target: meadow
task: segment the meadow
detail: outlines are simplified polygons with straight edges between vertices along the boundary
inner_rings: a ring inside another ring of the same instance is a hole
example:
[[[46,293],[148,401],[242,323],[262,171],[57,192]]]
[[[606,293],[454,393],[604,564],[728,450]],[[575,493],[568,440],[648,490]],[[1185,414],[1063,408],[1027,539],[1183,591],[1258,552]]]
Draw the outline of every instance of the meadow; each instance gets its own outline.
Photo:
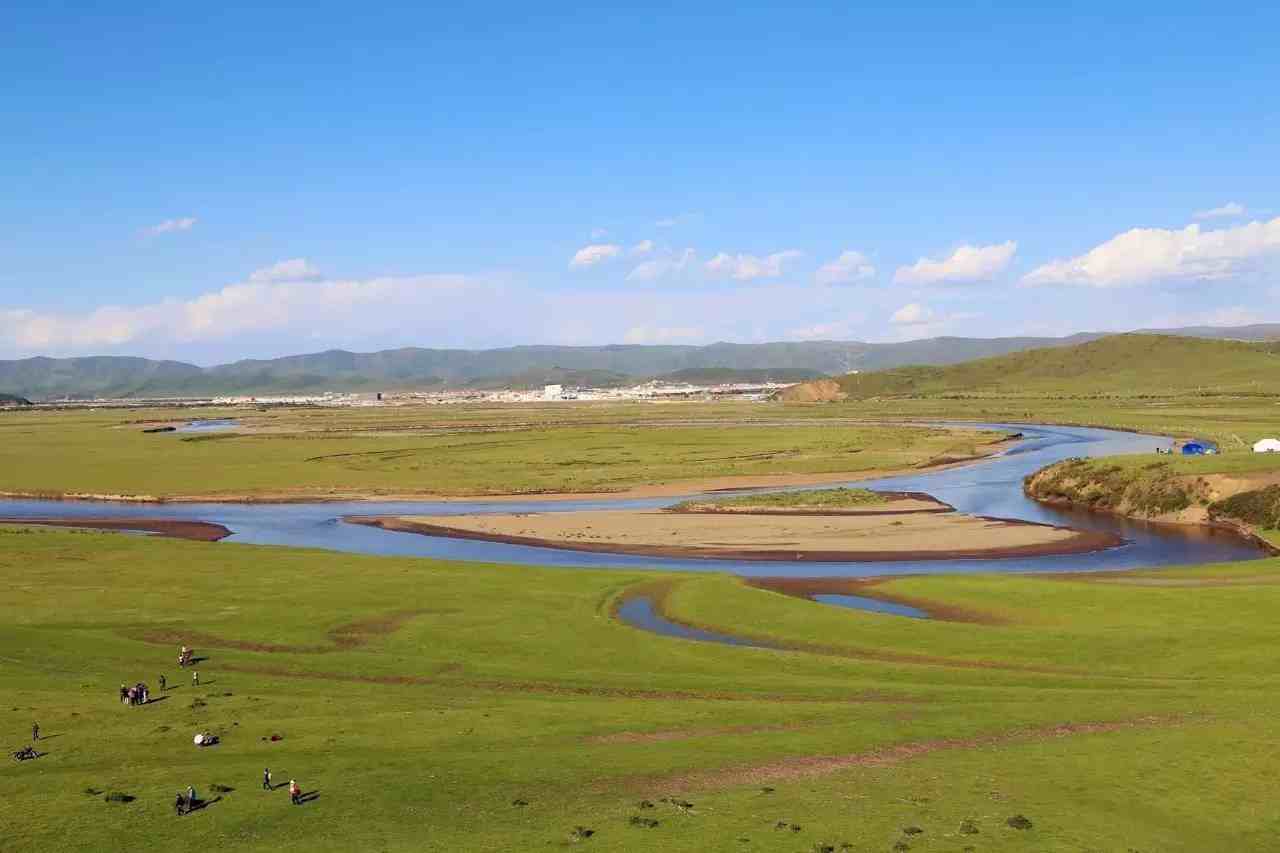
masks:
[[[410,495],[452,496],[610,492],[666,484],[742,477],[871,473],[903,469],[981,455],[999,436],[971,431],[863,423],[829,411],[808,411],[777,405],[656,405],[564,404],[555,406],[419,407],[369,409],[123,410],[0,413],[0,492],[53,496],[77,494],[230,499],[370,498]],[[228,415],[240,418],[240,429],[211,433],[146,433],[157,424]]]
[[[1280,560],[1147,573],[1082,577],[912,577],[888,581],[868,591],[962,612],[967,621],[923,621],[833,608],[746,586],[733,577],[519,568],[185,542],[112,534],[6,528],[0,534],[0,567],[11,594],[0,601],[0,730],[7,750],[25,743],[33,719],[46,735],[38,760],[0,765],[0,838],[4,849],[97,851],[149,843],[174,851],[296,849],[351,851],[562,849],[703,851],[946,850],[1022,851],[1266,849],[1280,827],[1271,792],[1280,759],[1270,699],[1278,687]],[[660,637],[624,625],[610,615],[622,595],[649,589],[672,619],[768,639],[788,650],[729,647]],[[163,672],[172,686],[157,703],[130,709],[116,700],[121,681],[156,683]],[[279,785],[295,777],[312,799],[301,807],[259,785],[266,765]],[[211,805],[181,819],[172,813],[173,794],[191,784]],[[199,688],[173,662],[182,641],[198,650]],[[200,751],[190,738],[205,729],[221,735],[221,744]]]
[[[0,764],[0,849],[94,851],[158,844],[167,850],[464,851],[563,849],[614,851],[1182,851],[1274,849],[1280,823],[1272,791],[1280,772],[1280,727],[1272,708],[1280,681],[1280,557],[1226,565],[1089,575],[942,575],[889,578],[859,591],[947,617],[924,620],[830,607],[719,575],[517,567],[0,526],[0,736],[7,751],[26,744],[33,720],[48,736],[38,760]],[[0,486],[9,491],[290,496],[576,492],[765,475],[812,476],[933,464],[990,450],[996,437],[899,422],[955,420],[1099,425],[1220,441],[1220,457],[1159,459],[1172,477],[1272,475],[1280,460],[1247,453],[1251,441],[1280,431],[1278,399],[1255,390],[1219,394],[1201,387],[1087,395],[1076,377],[1029,391],[954,388],[821,404],[609,405],[234,411],[243,428],[223,435],[144,434],[142,428],[217,411],[8,412],[0,417]],[[754,639],[769,648],[729,646],[656,636],[619,621],[615,608],[641,594],[674,622]],[[164,675],[173,687],[145,708],[121,707],[117,686]],[[259,785],[267,765],[280,785],[295,777],[311,798],[301,807]],[[211,804],[189,816],[173,815],[173,794],[191,784]],[[197,648],[200,686],[173,663],[181,643]],[[1143,472],[1157,460],[1133,457],[1098,464]],[[198,751],[190,738],[203,729],[219,734],[221,744]]]

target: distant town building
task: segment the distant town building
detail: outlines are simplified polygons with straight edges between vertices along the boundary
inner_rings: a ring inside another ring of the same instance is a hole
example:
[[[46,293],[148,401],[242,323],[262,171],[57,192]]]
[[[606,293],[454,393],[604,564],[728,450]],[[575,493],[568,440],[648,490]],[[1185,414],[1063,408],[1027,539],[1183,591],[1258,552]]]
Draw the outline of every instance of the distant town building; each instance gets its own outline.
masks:
[[[562,398],[564,390],[562,384],[549,384],[544,386],[543,395],[543,400],[558,400]]]

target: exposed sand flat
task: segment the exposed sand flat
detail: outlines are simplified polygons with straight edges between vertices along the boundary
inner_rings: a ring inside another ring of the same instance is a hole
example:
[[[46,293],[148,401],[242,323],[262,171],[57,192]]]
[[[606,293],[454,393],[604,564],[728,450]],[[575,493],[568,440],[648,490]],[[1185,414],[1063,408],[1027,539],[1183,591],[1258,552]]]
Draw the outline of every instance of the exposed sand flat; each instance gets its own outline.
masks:
[[[347,519],[388,529],[432,535],[599,552],[754,560],[799,560],[832,561],[938,559],[990,556],[1031,556],[1092,551],[1120,543],[1115,537],[1049,526],[930,511],[892,515],[791,515],[724,513],[673,513],[660,510],[596,511],[484,515],[388,517],[364,517]]]

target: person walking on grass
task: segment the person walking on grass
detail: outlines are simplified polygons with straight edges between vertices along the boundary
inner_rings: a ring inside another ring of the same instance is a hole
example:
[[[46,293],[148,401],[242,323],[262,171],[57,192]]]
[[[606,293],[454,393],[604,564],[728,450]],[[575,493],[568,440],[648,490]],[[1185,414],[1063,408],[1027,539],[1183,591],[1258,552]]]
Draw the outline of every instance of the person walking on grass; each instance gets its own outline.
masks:
[[[198,671],[193,671],[192,676],[192,683],[193,687],[199,687],[199,676]]]
[[[292,804],[297,805],[301,805],[301,789],[298,785],[295,780],[291,780],[289,784],[289,790]]]
[[[32,742],[39,742],[39,736],[40,728],[38,722],[33,722],[32,727]]]
[[[272,791],[272,782],[270,768],[264,768],[262,786],[264,790]]]
[[[166,692],[167,686],[166,678],[162,673],[158,680],[162,693]]]

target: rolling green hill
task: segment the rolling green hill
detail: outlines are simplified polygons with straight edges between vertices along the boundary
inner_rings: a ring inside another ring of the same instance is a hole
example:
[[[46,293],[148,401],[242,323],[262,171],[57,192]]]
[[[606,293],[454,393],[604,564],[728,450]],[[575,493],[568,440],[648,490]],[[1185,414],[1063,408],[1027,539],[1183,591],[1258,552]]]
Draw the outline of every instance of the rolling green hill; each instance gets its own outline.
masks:
[[[0,362],[0,392],[35,399],[127,397],[185,397],[296,392],[405,390],[438,387],[521,387],[563,381],[567,384],[620,384],[652,377],[681,381],[723,381],[715,371],[747,372],[749,382],[762,375],[785,381],[914,365],[948,365],[1036,348],[1064,347],[1104,338],[1096,333],[1060,338],[970,338],[942,337],[895,343],[816,341],[746,344],[718,343],[705,346],[618,345],[577,347],[555,346],[524,346],[487,350],[406,348],[367,353],[336,350],[264,360],[252,359],[207,368],[181,362],[112,356],[58,359],[42,357]],[[1204,328],[1177,330],[1170,334],[1262,340],[1280,336],[1280,325],[1261,325],[1234,329]],[[584,376],[589,382],[565,377]]]
[[[1132,397],[1183,394],[1247,393],[1280,394],[1280,344],[1201,339],[1166,335],[1129,334],[1109,337],[1069,347],[1035,349],[951,366],[915,366],[844,376],[838,380],[841,391],[851,399],[900,396],[1111,396]],[[801,399],[802,388],[786,398]]]
[[[31,405],[31,401],[19,396],[0,393],[0,407],[19,406],[26,406]]]

